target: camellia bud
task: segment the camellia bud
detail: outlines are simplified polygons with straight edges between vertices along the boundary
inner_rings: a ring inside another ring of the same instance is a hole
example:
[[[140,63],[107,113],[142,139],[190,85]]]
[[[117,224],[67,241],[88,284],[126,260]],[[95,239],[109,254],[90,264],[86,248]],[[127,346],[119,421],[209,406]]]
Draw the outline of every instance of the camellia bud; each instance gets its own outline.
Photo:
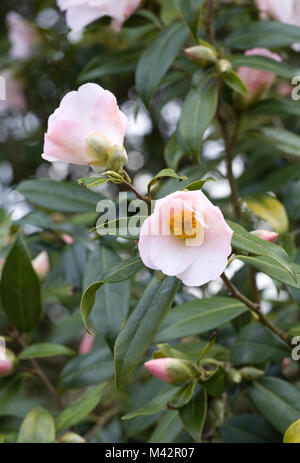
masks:
[[[241,373],[237,370],[232,368],[233,369],[229,369],[229,370],[227,373],[227,379],[230,384],[238,384],[242,381],[242,377]]]
[[[220,74],[224,74],[231,71],[232,70],[232,66],[231,62],[225,59],[220,59],[217,63],[216,68],[218,73],[219,72]]]
[[[4,377],[8,376],[14,372],[17,367],[18,363],[18,361],[15,355],[11,350],[6,348],[4,352],[4,358],[0,357],[0,377]]]
[[[254,381],[260,378],[265,375],[264,371],[261,370],[254,367],[245,367],[241,369],[240,368],[239,372],[241,375],[243,380],[246,381]]]
[[[260,229],[250,232],[254,235],[257,236],[262,239],[273,243],[276,241],[278,237],[278,233],[272,231],[262,230],[264,229]]]
[[[93,165],[93,167],[101,169],[107,169],[114,170],[118,172],[125,166],[128,160],[125,148],[117,145],[111,145],[110,141],[105,137],[100,136],[96,135],[92,135],[88,137],[87,141],[90,153],[94,157],[96,161]]]
[[[59,444],[60,443],[84,443],[86,442],[84,438],[77,434],[73,432],[68,432],[64,434],[58,439]]]
[[[185,50],[186,55],[196,64],[202,67],[205,67],[211,64],[213,64],[217,62],[216,52],[212,49],[208,47],[200,45],[198,46],[194,46],[189,48]]]
[[[35,271],[41,280],[44,280],[47,276],[48,275],[50,266],[49,259],[48,255],[46,251],[42,251],[32,262],[32,265]]]
[[[90,333],[85,333],[83,337],[82,338],[79,348],[79,354],[82,355],[89,353],[92,349],[94,340],[94,336],[89,334]]]
[[[154,359],[144,363],[145,367],[156,377],[162,381],[175,385],[180,385],[192,380],[199,374],[198,370],[192,362],[184,360],[173,358],[161,358],[157,359]]]
[[[284,435],[283,442],[284,443],[300,443],[300,419],[298,419],[298,420],[291,424],[286,431]]]
[[[215,424],[218,428],[224,422],[225,410],[225,406],[222,400],[223,399],[216,399],[212,401],[211,405],[211,409],[215,418]]]

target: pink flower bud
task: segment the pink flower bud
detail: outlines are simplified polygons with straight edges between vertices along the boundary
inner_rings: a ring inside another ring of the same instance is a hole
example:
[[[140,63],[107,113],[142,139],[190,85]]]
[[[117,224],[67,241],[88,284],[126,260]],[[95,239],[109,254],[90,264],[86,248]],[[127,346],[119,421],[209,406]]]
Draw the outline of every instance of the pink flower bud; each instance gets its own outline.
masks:
[[[87,333],[82,337],[82,339],[79,348],[79,354],[81,355],[86,354],[90,352],[93,346],[94,338],[94,336]]]
[[[18,363],[17,359],[15,355],[11,350],[7,349],[4,350],[4,355],[0,355],[0,377],[4,377],[8,376],[14,372],[16,368]]]
[[[278,233],[271,231],[265,230],[259,229],[261,230],[257,230],[250,232],[254,235],[257,236],[262,239],[266,241],[273,243],[277,240],[278,236]]]
[[[246,101],[250,101],[254,99],[260,95],[264,90],[271,87],[276,77],[274,73],[264,71],[253,68],[241,67],[238,71],[238,75],[244,82],[248,88],[249,96],[245,97]],[[271,52],[267,49],[263,48],[254,48],[256,49],[249,50],[245,52],[245,56],[257,55],[272,59],[279,62],[282,61],[281,57],[277,54]]]
[[[165,382],[176,385],[182,384],[190,380],[190,381],[196,376],[198,372],[192,362],[174,358],[157,358],[144,363],[144,365],[149,371],[152,375]]]
[[[46,278],[49,272],[50,264],[48,255],[46,251],[42,251],[32,262],[32,264],[35,271],[42,280]]]
[[[20,15],[14,11],[10,11],[7,15],[6,19],[9,31],[9,38],[12,46],[10,52],[11,57],[18,59],[25,60],[30,58],[32,53],[33,47],[38,44],[39,38],[36,29]]]
[[[217,61],[216,52],[212,49],[208,47],[200,45],[196,46],[194,46],[186,49],[185,52],[186,54],[190,59],[192,61],[198,65],[202,67],[204,67],[216,62]]]
[[[69,236],[71,235],[66,234],[62,234],[61,236],[62,240],[66,243],[64,244],[70,245],[74,243],[74,241],[73,237]]]

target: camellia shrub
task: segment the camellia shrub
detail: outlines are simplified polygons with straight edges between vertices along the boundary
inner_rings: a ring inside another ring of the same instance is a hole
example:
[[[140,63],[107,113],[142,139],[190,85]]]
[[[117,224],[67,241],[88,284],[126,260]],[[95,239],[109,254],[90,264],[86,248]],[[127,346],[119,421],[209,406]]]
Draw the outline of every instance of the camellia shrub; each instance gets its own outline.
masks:
[[[300,442],[299,344],[300,340],[300,123],[300,2],[296,0],[277,1],[257,0],[77,0],[1,0],[0,115],[0,441],[4,443],[167,443],[222,442],[229,443]]]

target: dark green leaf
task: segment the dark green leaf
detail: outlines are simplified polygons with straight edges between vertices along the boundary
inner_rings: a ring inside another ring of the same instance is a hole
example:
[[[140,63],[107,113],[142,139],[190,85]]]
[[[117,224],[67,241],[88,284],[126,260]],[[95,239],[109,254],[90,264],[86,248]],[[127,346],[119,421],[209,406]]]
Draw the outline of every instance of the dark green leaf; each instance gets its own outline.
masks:
[[[21,332],[29,332],[35,327],[39,320],[42,310],[40,282],[38,276],[33,269],[26,245],[21,235],[18,235],[7,257],[3,268],[1,282],[1,296],[4,310],[8,317]]]
[[[156,335],[156,341],[164,341],[170,339],[174,339],[201,333],[214,329],[223,324],[233,319],[248,310],[245,305],[233,298],[221,297],[216,296],[208,299],[200,299],[184,303],[172,309],[165,321],[160,332]]]
[[[153,443],[157,444],[162,443],[172,443],[182,429],[182,424],[177,411],[167,410],[162,416],[159,420],[158,424],[152,433],[147,442],[149,443]]]
[[[244,414],[239,416],[233,416],[225,421],[220,430],[222,438],[225,443],[280,443],[282,439],[281,435],[273,428],[260,416],[248,414]]]
[[[20,183],[17,190],[20,193],[30,202],[37,206],[39,206],[49,210],[70,213],[96,212],[97,203],[104,197],[99,194],[89,190],[82,188],[78,185],[65,182],[59,182],[47,179],[42,179],[40,180],[26,180]]]
[[[295,101],[281,98],[277,98],[273,98],[265,99],[259,102],[247,110],[247,115],[260,116],[260,115],[265,116],[274,116],[275,114],[279,116],[300,116],[300,104]]]
[[[254,323],[247,325],[240,331],[237,339],[231,351],[230,357],[230,361],[235,364],[260,364],[268,361],[273,362],[278,362],[289,355],[290,350],[286,344],[281,339],[266,328],[258,323]]]
[[[179,410],[179,414],[185,429],[186,429],[196,442],[200,442],[201,440],[202,432],[206,416],[207,406],[207,398],[206,391],[201,387],[200,389],[189,403],[188,403]]]
[[[20,353],[18,357],[22,360],[34,358],[43,358],[61,355],[68,356],[72,356],[77,354],[71,349],[62,345],[49,343],[39,343],[37,344],[33,344],[26,348]]]
[[[299,388],[281,379],[273,377],[266,377],[252,384],[248,389],[251,400],[256,408],[267,420],[273,427],[283,434],[290,425],[300,417],[300,393]]]
[[[203,73],[196,89],[192,88],[186,98],[183,107],[179,125],[179,129],[186,151],[192,154],[196,158],[198,158],[204,133],[210,124],[215,115],[218,97],[217,87],[215,79],[208,73]]]
[[[89,188],[92,188],[97,187],[109,181],[109,179],[108,178],[92,177],[87,177],[85,178],[80,178],[78,181],[79,185]]]
[[[81,313],[83,321],[87,329],[87,320],[94,306],[96,293],[105,283],[118,283],[129,279],[137,273],[141,269],[143,265],[141,260],[138,256],[125,261],[123,261],[108,271],[106,275],[103,275],[103,280],[94,283],[89,286],[84,293],[82,297],[81,304]]]
[[[183,45],[188,35],[188,29],[181,23],[173,23],[162,30],[155,39],[146,49],[142,55],[137,67],[136,74],[136,83],[138,92],[147,106],[150,99],[167,71],[173,62],[178,52]]]
[[[262,21],[258,22],[253,22],[243,26],[236,30],[226,38],[225,42],[228,47],[243,50],[259,47],[271,48],[286,47],[300,41],[300,28],[296,26],[274,21]]]
[[[174,387],[168,388],[164,391],[159,394],[146,405],[145,406],[134,411],[129,413],[122,417],[123,420],[128,420],[138,416],[155,414],[166,408],[168,404],[171,400],[177,393],[178,389]]]
[[[53,443],[55,439],[55,425],[54,420],[52,416],[48,411],[43,408],[39,407],[35,407],[27,414],[21,426],[18,436],[18,443]]]
[[[247,87],[237,73],[233,71],[227,72],[229,73],[224,74],[223,79],[226,84],[236,92],[246,96],[248,95],[248,91]]]
[[[93,387],[83,394],[75,401],[61,412],[56,419],[56,429],[58,433],[78,423],[88,416],[91,411],[97,406],[100,401],[103,389],[105,387],[105,383],[100,385]]]
[[[203,0],[191,0],[187,2],[186,0],[172,0],[175,6],[190,29],[194,38],[197,39],[197,33],[198,29],[201,10],[204,2]]]
[[[283,62],[279,62],[273,59],[258,55],[234,55],[231,61],[235,69],[237,69],[240,67],[245,67],[259,69],[264,71],[273,73],[277,75],[288,79],[292,79],[295,75],[299,75],[300,70]]]
[[[115,345],[115,360],[116,382],[117,388],[120,388],[129,382],[140,363],[145,353],[152,343],[159,327],[170,309],[179,286],[179,282],[176,278],[168,277],[162,282],[157,282],[155,276],[146,289],[139,303],[129,318],[125,326],[117,338]]]
[[[279,128],[269,127],[265,127],[258,130],[251,132],[252,139],[256,140],[260,143],[280,151],[284,154],[288,156],[293,156],[300,157],[300,136],[293,133],[287,130]]]

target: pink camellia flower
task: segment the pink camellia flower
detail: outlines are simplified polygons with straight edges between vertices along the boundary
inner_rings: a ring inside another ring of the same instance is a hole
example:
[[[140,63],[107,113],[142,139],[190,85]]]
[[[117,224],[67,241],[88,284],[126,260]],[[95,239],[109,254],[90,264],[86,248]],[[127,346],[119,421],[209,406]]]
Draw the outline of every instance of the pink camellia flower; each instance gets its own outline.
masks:
[[[282,22],[295,25],[300,25],[300,5],[299,0],[256,0],[257,7],[258,7],[261,13],[262,18],[266,19],[270,16],[279,21]]]
[[[212,204],[201,191],[178,191],[156,201],[154,212],[145,221],[142,226],[138,245],[141,258],[146,266],[155,270],[160,270],[166,275],[175,276],[188,286],[199,286],[217,278],[223,273],[227,264],[227,259],[231,252],[231,245],[232,231],[225,221],[220,209]]]
[[[51,162],[59,160],[79,165],[91,165],[96,171],[105,168],[117,170],[121,169],[127,162],[127,155],[123,145],[124,138],[128,122],[127,118],[123,112],[119,110],[115,96],[98,85],[89,83],[81,86],[77,91],[69,92],[62,100],[60,106],[49,119],[47,132],[45,138],[43,158]]]
[[[15,371],[16,368],[18,364],[18,361],[14,353],[9,349],[0,347],[0,377],[4,377],[8,376]]]
[[[8,375],[12,372],[13,368],[13,363],[9,360],[0,360],[0,377],[3,377]]]
[[[251,233],[256,236],[257,236],[262,239],[273,243],[277,240],[278,236],[278,233],[271,231],[260,229],[261,230],[256,230],[252,232]]]
[[[24,112],[26,109],[26,102],[25,98],[20,82],[11,77],[10,73],[3,73],[0,82],[0,114],[9,111],[13,111]]]
[[[119,30],[128,17],[133,13],[138,6],[141,0],[57,0],[58,5],[61,10],[66,12],[66,20],[69,27],[75,31],[80,31],[89,24],[97,19],[104,16],[108,16],[114,19],[113,25],[115,29]]]
[[[9,38],[12,45],[10,52],[11,57],[18,59],[25,60],[31,57],[33,48],[38,42],[38,36],[36,31],[34,27],[25,20],[17,12],[12,11],[8,13],[6,18],[9,30]]]
[[[46,278],[49,272],[50,266],[49,257],[46,251],[42,251],[32,262],[32,265],[35,271],[39,277],[42,280]]]
[[[274,73],[264,71],[253,68],[241,67],[238,71],[239,76],[244,82],[248,88],[249,96],[245,98],[252,100],[267,88],[271,87],[276,77]],[[249,50],[244,53],[248,56],[253,55],[257,55],[272,59],[279,62],[282,61],[281,57],[278,55],[269,51],[268,49],[262,48],[254,48],[256,49]]]
[[[82,355],[89,353],[92,349],[94,340],[94,336],[89,334],[90,333],[85,333],[80,343],[79,350],[79,354]]]

